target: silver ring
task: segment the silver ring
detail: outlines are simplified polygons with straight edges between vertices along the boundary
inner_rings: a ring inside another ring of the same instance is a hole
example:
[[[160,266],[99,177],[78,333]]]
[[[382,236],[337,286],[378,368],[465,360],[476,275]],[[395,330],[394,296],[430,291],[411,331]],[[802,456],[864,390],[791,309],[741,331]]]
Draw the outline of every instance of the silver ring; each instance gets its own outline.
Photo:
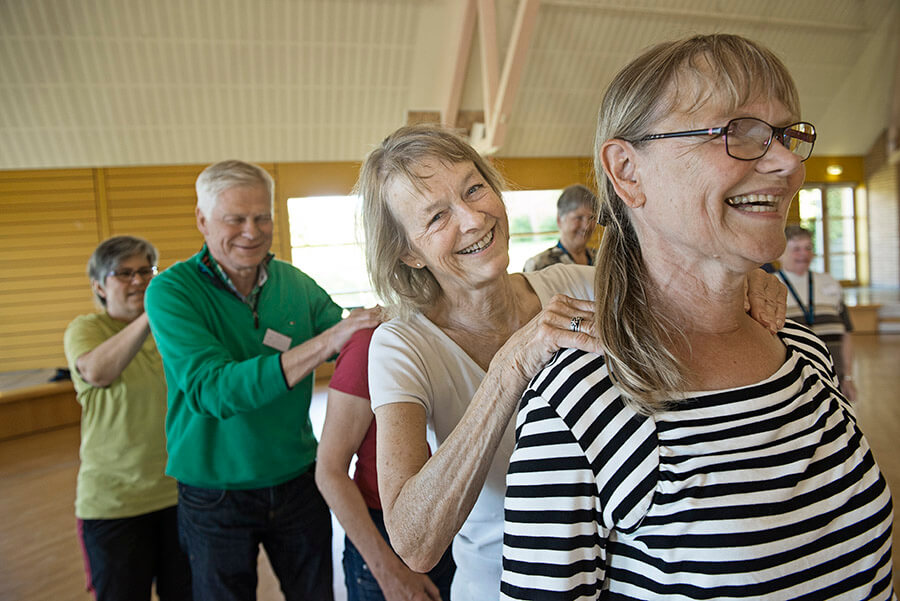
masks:
[[[583,319],[581,316],[575,316],[571,317],[570,326],[570,330],[574,332],[580,332],[580,325]]]

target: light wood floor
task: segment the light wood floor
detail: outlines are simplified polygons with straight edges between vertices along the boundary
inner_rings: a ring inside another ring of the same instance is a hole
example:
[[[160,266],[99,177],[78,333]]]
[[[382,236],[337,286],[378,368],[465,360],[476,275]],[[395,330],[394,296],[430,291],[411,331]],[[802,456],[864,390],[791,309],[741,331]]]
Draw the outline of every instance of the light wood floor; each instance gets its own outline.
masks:
[[[92,598],[84,592],[81,556],[75,534],[73,507],[79,433],[76,426],[0,443],[0,601],[88,601]],[[897,448],[900,435],[900,335],[855,335],[856,356],[856,376],[862,399],[858,407],[860,422],[895,498],[900,500],[900,453]],[[266,601],[283,600],[266,561],[261,557],[259,600]],[[894,541],[894,587],[900,591],[900,523],[895,518]]]

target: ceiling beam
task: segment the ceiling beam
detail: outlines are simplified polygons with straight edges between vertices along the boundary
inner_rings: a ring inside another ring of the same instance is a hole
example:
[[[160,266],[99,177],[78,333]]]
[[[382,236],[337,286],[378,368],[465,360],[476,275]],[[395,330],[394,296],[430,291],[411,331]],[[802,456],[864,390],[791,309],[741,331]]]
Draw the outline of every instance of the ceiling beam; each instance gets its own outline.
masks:
[[[478,14],[479,36],[481,56],[483,105],[485,116],[485,122],[489,129],[494,120],[494,103],[497,97],[497,91],[499,84],[499,57],[497,47],[496,18],[495,0],[478,0]]]
[[[441,115],[441,122],[445,127],[458,128],[459,111],[474,34],[474,23],[478,19],[481,58],[484,124],[474,123],[469,133],[472,145],[481,153],[487,155],[494,154],[502,145],[505,139],[509,117],[521,79],[537,16],[540,0],[520,0],[501,73],[499,67],[495,0],[466,0],[455,55],[452,79]]]
[[[484,149],[487,154],[493,154],[504,144],[508,126],[509,116],[520,84],[539,8],[539,0],[520,0],[512,33],[506,54],[506,58],[496,98],[495,98],[484,142]]]
[[[474,35],[474,29],[476,14],[476,0],[466,0],[455,56],[455,60],[451,82],[441,115],[443,126],[450,128],[456,128],[457,120],[467,71],[467,67]]]

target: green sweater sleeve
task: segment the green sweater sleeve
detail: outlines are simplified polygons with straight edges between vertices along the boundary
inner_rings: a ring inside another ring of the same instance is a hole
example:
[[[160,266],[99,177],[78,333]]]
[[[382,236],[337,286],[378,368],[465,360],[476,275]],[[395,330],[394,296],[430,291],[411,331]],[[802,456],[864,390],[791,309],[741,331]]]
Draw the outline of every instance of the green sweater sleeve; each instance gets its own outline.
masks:
[[[230,311],[247,310],[238,303],[229,303],[225,293],[210,286],[203,289],[180,278],[161,276],[154,279],[146,293],[145,305],[156,342],[164,363],[170,399],[179,395],[191,412],[204,416],[221,419],[256,410],[270,403],[288,391],[281,371],[280,354],[274,352],[250,356],[248,350],[257,343],[247,338],[259,335],[254,331],[240,328],[236,315],[230,315],[228,304],[238,305]],[[209,302],[209,295],[220,295],[220,302]]]

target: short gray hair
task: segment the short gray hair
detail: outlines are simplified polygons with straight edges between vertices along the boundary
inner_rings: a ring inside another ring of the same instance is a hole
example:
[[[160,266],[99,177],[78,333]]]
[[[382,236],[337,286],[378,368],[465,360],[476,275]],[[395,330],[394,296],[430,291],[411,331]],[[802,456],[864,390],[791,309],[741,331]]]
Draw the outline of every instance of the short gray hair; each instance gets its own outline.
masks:
[[[107,276],[119,266],[121,262],[131,257],[139,255],[146,257],[151,266],[156,266],[158,259],[158,252],[154,245],[142,238],[126,235],[110,237],[99,244],[93,252],[87,264],[87,274],[90,280],[98,282],[103,288]],[[102,306],[106,307],[106,299],[95,293],[95,296]]]
[[[587,207],[591,211],[596,213],[597,209],[597,199],[593,192],[585,186],[580,184],[575,184],[565,188],[558,199],[557,204],[557,216],[561,218],[564,215],[583,207]]]
[[[270,205],[274,210],[274,180],[268,172],[258,165],[238,160],[226,160],[211,165],[204,169],[197,178],[195,186],[197,197],[197,207],[204,216],[208,216],[217,203],[221,193],[228,189],[241,186],[250,187],[261,187],[266,189],[270,200]]]
[[[812,232],[800,225],[792,224],[785,227],[785,236],[787,241],[797,238],[806,238],[812,241]]]
[[[411,125],[400,128],[383,140],[379,147],[369,153],[361,169],[355,191],[362,199],[362,214],[367,266],[370,280],[376,293],[395,315],[407,316],[432,305],[441,295],[440,286],[428,269],[413,269],[400,260],[411,248],[407,233],[392,213],[388,200],[388,190],[392,182],[399,180],[409,182],[413,188],[420,191],[427,188],[427,181],[415,172],[430,158],[447,165],[471,162],[498,196],[502,193],[504,182],[499,172],[464,140],[451,131],[432,125]]]

